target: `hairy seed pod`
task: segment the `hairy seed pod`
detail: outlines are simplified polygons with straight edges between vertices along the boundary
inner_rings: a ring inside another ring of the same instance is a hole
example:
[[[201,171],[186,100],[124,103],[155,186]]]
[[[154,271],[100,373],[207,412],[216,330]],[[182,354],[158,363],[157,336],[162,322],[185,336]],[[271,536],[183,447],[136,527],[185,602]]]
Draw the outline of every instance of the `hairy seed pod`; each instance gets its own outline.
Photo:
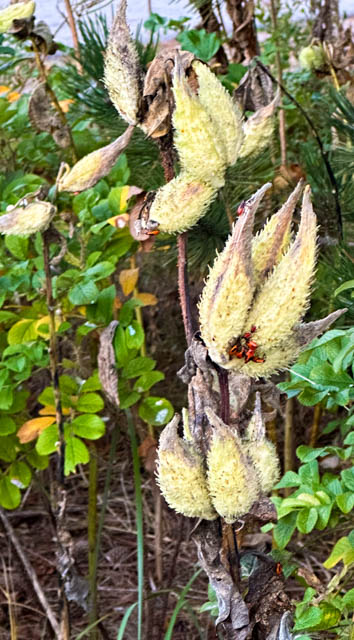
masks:
[[[134,128],[130,125],[125,132],[117,139],[108,145],[90,153],[82,158],[70,169],[69,165],[64,164],[64,173],[58,178],[58,191],[67,191],[73,193],[80,192],[94,186],[99,180],[107,175],[113,167],[120,154],[126,147],[131,139]]]
[[[261,345],[263,349],[268,351],[288,338],[295,324],[301,320],[309,304],[311,286],[315,272],[316,248],[316,217],[313,210],[310,198],[310,188],[306,187],[304,194],[299,229],[295,239],[286,254],[266,280],[257,296],[250,312],[248,320],[251,325],[257,325],[257,330],[254,336],[254,340]]]
[[[40,231],[45,231],[48,227],[57,210],[55,206],[47,202],[37,200],[26,205],[24,199],[22,199],[23,206],[16,206],[8,212],[0,217],[0,233],[7,235],[14,235],[26,237]]]
[[[252,232],[254,215],[260,201],[271,185],[268,183],[263,187],[246,203],[244,212],[237,221],[223,251],[216,259],[207,279],[199,305],[201,335],[208,349],[210,357],[216,362],[224,366],[229,361],[228,350],[233,339],[239,335],[246,321],[253,295],[254,288],[251,257]]]
[[[201,218],[216,195],[216,190],[212,188],[209,184],[204,183],[184,172],[158,190],[155,198],[149,213],[149,221],[158,223],[159,231],[163,231],[169,233],[180,233],[193,226]]]
[[[213,188],[219,188],[225,184],[224,176],[226,168],[225,150],[217,128],[201,103],[197,95],[193,94],[188,85],[183,71],[177,59],[173,83],[173,89],[175,100],[175,109],[173,115],[173,123],[175,131],[174,143],[178,152],[183,170],[200,182],[211,184]]]
[[[239,153],[239,158],[244,158],[254,154],[258,154],[269,145],[274,132],[275,120],[274,116],[275,110],[279,103],[280,99],[280,93],[278,92],[272,102],[256,111],[244,124],[244,140]]]
[[[275,446],[266,437],[265,426],[261,410],[261,405],[260,394],[256,393],[256,402],[254,412],[248,426],[246,433],[246,438],[243,444],[244,451],[251,461],[256,471],[261,489],[263,493],[269,493],[280,477],[280,466]]]
[[[8,31],[12,26],[13,20],[22,20],[30,18],[33,14],[35,10],[36,5],[34,1],[30,1],[28,2],[20,2],[13,4],[0,11],[0,33],[4,33]]]
[[[105,66],[104,79],[111,101],[120,114],[122,118],[130,124],[134,125],[138,124],[142,86],[142,72],[140,66],[138,54],[135,44],[131,36],[126,20],[126,12],[127,0],[122,0],[112,26],[108,41],[108,45],[105,58]]]
[[[165,427],[160,436],[158,454],[157,480],[162,493],[170,507],[188,517],[195,517],[212,520],[218,516],[212,505],[208,491],[203,461],[202,457],[190,441],[183,440],[178,436],[177,431],[180,416],[176,415],[169,424]]]
[[[304,48],[300,51],[299,56],[299,61],[302,68],[310,71],[319,70],[325,66],[326,62],[324,51],[322,45],[312,45]]]
[[[291,234],[290,232],[293,213],[303,187],[303,182],[300,181],[285,203],[277,213],[271,216],[263,228],[254,238],[252,244],[252,261],[253,265],[255,282],[256,286],[262,284],[268,275],[279,262],[288,248],[290,241]]]
[[[236,434],[216,416],[212,410],[206,409],[207,416],[214,429],[212,440],[207,458],[208,472],[208,485],[213,505],[217,512],[230,524],[247,513],[259,496],[260,490],[256,473],[249,464],[242,448],[241,442]]]
[[[220,141],[223,146],[225,159],[227,166],[232,166],[236,162],[244,137],[242,126],[242,113],[238,106],[232,99],[228,92],[207,65],[199,61],[195,61],[192,65],[197,74],[199,86],[198,91],[198,96],[201,104],[207,112],[212,120],[217,130]]]

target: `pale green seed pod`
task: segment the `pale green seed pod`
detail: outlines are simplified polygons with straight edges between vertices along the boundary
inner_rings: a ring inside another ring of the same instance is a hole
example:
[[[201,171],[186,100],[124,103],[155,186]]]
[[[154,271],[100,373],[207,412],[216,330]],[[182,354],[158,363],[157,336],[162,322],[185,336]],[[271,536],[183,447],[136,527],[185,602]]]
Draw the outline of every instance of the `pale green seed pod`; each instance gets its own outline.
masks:
[[[111,101],[120,114],[122,118],[130,124],[134,125],[138,124],[141,97],[142,81],[142,74],[140,66],[138,54],[134,41],[131,36],[126,20],[126,12],[127,0],[122,0],[112,26],[108,41],[108,45],[105,57],[105,66],[104,79]]]
[[[180,416],[176,415],[169,424],[165,427],[160,436],[158,454],[157,481],[162,493],[170,507],[188,517],[196,517],[208,520],[213,520],[218,516],[212,505],[208,491],[204,466],[202,457],[190,441],[179,438],[177,431]]]
[[[256,473],[249,463],[243,451],[241,441],[235,433],[216,416],[212,410],[206,409],[207,416],[214,429],[213,435],[207,459],[208,471],[208,483],[209,491],[214,508],[228,523],[232,523],[239,518],[248,513],[260,494],[260,489]]]
[[[257,329],[253,337],[265,354],[289,339],[294,325],[301,320],[309,304],[311,288],[315,273],[316,251],[316,217],[313,210],[310,198],[310,188],[306,187],[304,194],[299,229],[295,239],[286,254],[266,280],[255,299],[248,317],[249,326],[255,325]]]
[[[326,61],[324,51],[322,45],[311,45],[304,48],[300,51],[299,57],[299,61],[302,68],[311,71],[318,70],[324,67]]]
[[[252,463],[258,476],[260,486],[263,493],[269,493],[278,481],[280,476],[280,466],[275,446],[266,437],[265,426],[261,410],[260,394],[256,393],[256,403],[253,415],[249,423],[246,433],[246,438],[243,444],[244,451]]]
[[[210,357],[216,362],[224,366],[228,364],[229,360],[228,351],[234,338],[240,334],[246,322],[253,296],[254,288],[251,255],[252,232],[254,215],[260,201],[271,185],[268,183],[263,187],[246,203],[244,212],[237,221],[222,253],[218,255],[211,269],[200,300],[199,308],[201,335],[208,349]]]
[[[174,141],[181,163],[183,170],[198,181],[209,184],[216,189],[224,186],[224,176],[226,168],[226,161],[224,145],[216,126],[201,103],[197,95],[193,94],[188,85],[184,73],[177,61],[173,82],[173,89],[175,100],[175,109],[173,115],[173,125],[175,130]]]
[[[261,284],[272,270],[279,262],[290,245],[292,216],[303,187],[303,182],[300,181],[285,203],[277,213],[271,216],[263,228],[254,238],[252,244],[252,260],[254,272],[255,285],[257,286]]]
[[[266,106],[259,109],[244,123],[244,140],[239,153],[239,158],[244,158],[254,154],[258,154],[264,149],[269,146],[274,132],[275,122],[275,118],[274,116],[275,110],[279,103],[280,95],[278,92],[273,101]]]
[[[113,167],[117,159],[128,144],[132,136],[134,130],[133,126],[129,126],[122,136],[108,145],[90,153],[82,158],[70,169],[69,164],[64,164],[63,171],[58,180],[58,191],[67,191],[73,193],[80,192],[93,186],[102,178],[106,176]]]
[[[242,113],[238,106],[216,76],[207,65],[199,61],[195,61],[192,65],[197,74],[199,86],[198,91],[198,95],[200,102],[211,118],[218,132],[219,139],[223,146],[227,166],[232,166],[236,162],[244,137],[242,125]]]
[[[0,11],[0,33],[4,33],[8,31],[11,27],[14,20],[19,20],[31,18],[35,10],[36,5],[34,1],[27,2],[19,2],[11,5]]]
[[[216,195],[216,190],[208,184],[202,182],[189,174],[182,172],[181,174],[163,186],[157,192],[149,213],[149,219],[152,223],[157,221],[159,231],[170,233],[180,233],[192,227],[202,217]]]
[[[0,217],[0,233],[7,235],[15,235],[25,237],[29,236],[39,231],[45,231],[48,227],[57,210],[55,206],[47,202],[36,200],[27,205],[24,197],[20,202],[22,206],[17,205],[8,212]]]

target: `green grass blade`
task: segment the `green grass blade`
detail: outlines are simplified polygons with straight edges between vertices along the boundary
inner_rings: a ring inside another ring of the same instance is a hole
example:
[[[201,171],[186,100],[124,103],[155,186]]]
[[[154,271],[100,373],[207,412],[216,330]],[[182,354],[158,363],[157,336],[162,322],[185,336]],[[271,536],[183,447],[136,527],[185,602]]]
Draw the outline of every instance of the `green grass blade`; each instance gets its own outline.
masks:
[[[118,631],[117,640],[121,640],[123,639],[125,630],[130,616],[134,609],[137,605],[138,603],[136,602],[131,605],[128,608],[125,613],[121,623]]]
[[[185,598],[193,583],[200,573],[201,573],[202,569],[197,570],[181,592],[175,607],[172,615],[170,621],[164,640],[172,640],[172,635],[179,611],[184,607],[186,603]]]
[[[136,519],[137,533],[137,558],[138,580],[138,633],[137,640],[142,640],[142,625],[143,603],[144,575],[144,566],[143,561],[144,551],[143,528],[143,513],[139,456],[135,430],[131,412],[128,408],[125,412],[128,424],[128,433],[130,438],[133,461],[134,482],[135,492]]]

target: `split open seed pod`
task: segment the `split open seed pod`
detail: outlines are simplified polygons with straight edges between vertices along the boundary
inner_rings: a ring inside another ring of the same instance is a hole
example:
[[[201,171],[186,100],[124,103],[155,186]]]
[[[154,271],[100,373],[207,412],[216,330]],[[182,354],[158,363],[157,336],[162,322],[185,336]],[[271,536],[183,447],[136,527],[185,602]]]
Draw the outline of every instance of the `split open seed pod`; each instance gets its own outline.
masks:
[[[251,461],[256,471],[261,489],[263,493],[269,493],[278,481],[280,476],[280,465],[275,446],[266,437],[265,426],[261,410],[261,403],[260,394],[257,392],[255,407],[253,414],[246,431],[246,437],[243,443],[243,448],[246,455]]]

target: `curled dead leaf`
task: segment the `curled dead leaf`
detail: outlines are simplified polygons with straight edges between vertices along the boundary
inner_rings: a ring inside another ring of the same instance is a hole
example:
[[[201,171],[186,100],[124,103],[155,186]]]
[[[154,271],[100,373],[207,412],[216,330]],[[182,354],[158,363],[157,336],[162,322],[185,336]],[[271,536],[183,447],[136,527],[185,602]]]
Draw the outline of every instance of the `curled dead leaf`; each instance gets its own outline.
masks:
[[[42,416],[44,417],[39,417],[26,421],[20,428],[17,433],[17,436],[21,444],[27,443],[37,438],[43,430],[50,426],[56,422],[55,416]]]

